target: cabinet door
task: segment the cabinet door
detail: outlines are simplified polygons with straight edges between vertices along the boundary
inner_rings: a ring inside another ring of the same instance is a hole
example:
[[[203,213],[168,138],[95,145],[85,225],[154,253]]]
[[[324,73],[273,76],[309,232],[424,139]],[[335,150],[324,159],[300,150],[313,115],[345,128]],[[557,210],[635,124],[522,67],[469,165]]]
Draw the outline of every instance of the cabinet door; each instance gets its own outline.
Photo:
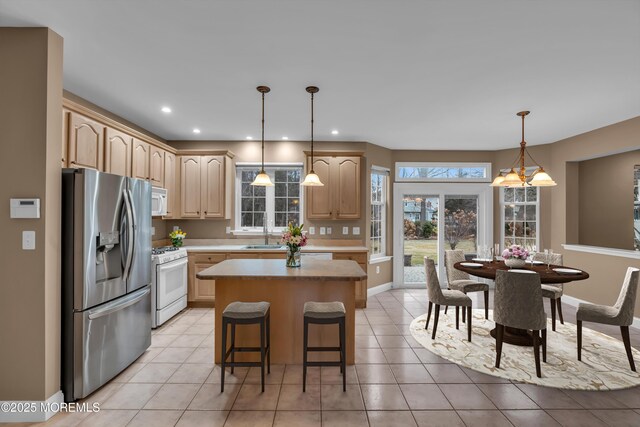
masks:
[[[165,188],[164,178],[165,174],[164,167],[165,169],[165,151],[155,146],[150,146],[150,170],[149,174],[150,180],[153,186]]]
[[[132,143],[133,138],[129,135],[111,128],[107,128],[106,131],[105,166],[104,171],[118,175],[130,177],[131,175],[131,165]]]
[[[182,218],[200,218],[201,202],[201,160],[200,156],[183,156],[180,158],[181,166],[180,187],[181,193],[180,214]]]
[[[61,149],[62,147],[61,156],[61,167],[66,169],[68,158],[68,149],[69,127],[69,111],[64,109],[62,111],[62,132]]]
[[[210,301],[215,300],[215,280],[201,280],[195,277],[194,284],[194,290],[193,301]],[[202,271],[210,267],[215,264],[207,263],[195,263],[194,266],[195,275]]]
[[[142,141],[135,139],[133,141],[132,166],[132,177],[142,179],[149,179],[150,144]]]
[[[164,162],[164,187],[167,191],[167,213],[164,218],[174,218],[176,181],[176,158],[174,154],[165,151]]]
[[[70,167],[90,168],[98,170],[103,170],[104,136],[105,126],[95,121],[76,113],[70,112],[70,130],[68,150],[68,159]]]
[[[224,156],[205,156],[201,167],[202,173],[201,183],[202,191],[201,201],[205,218],[224,218],[225,214],[225,185],[224,162]]]
[[[361,202],[360,195],[360,169],[361,157],[335,157],[336,166],[334,169],[336,175],[333,183],[334,197],[334,205],[336,210],[335,217],[338,219],[360,219],[360,206]]]
[[[320,179],[324,186],[306,188],[306,210],[308,219],[331,219],[333,215],[332,199],[331,195],[332,193],[331,158],[327,157],[315,157],[312,168]]]

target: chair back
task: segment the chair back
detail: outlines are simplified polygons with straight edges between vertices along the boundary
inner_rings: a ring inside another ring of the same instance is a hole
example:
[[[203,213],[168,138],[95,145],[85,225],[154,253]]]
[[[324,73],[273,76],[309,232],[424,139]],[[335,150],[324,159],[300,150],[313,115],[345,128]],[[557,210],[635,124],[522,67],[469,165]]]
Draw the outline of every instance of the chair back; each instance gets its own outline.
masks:
[[[634,311],[640,271],[638,268],[628,267],[620,294],[616,303],[614,306],[618,311],[617,317],[619,318],[621,326],[628,326],[632,324],[634,319]]]
[[[448,283],[458,280],[469,280],[469,275],[462,271],[458,270],[454,268],[454,264],[458,262],[462,262],[466,261],[463,250],[445,250],[445,267],[447,278]]]
[[[559,253],[554,253],[551,257],[550,264],[554,265],[558,265],[562,266],[563,264],[563,255]],[[546,260],[545,255],[542,251],[542,253],[539,252],[534,255],[532,259],[535,261],[539,261],[545,263],[546,263]]]
[[[502,270],[498,270],[496,274],[494,304],[494,321],[502,325],[515,328],[535,330],[541,330],[546,328],[547,321],[543,306],[541,283],[539,274],[523,273]]]
[[[444,301],[444,297],[440,285],[436,270],[434,260],[429,258],[425,256],[424,261],[426,280],[427,289],[429,301],[436,304],[440,304]]]

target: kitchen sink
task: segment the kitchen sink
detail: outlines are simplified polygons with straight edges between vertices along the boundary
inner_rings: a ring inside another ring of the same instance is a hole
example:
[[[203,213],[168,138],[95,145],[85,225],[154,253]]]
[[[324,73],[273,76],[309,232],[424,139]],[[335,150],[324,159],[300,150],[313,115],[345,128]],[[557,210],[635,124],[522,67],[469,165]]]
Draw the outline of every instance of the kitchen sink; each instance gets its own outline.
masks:
[[[247,245],[242,247],[242,249],[286,249],[286,246],[278,244],[258,244],[256,245]]]

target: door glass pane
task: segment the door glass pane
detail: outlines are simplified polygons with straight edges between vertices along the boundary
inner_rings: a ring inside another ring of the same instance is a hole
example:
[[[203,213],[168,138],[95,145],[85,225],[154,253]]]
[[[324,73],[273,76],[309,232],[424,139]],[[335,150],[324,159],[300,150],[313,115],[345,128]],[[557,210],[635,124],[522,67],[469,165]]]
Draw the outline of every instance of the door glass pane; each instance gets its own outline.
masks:
[[[403,199],[404,239],[403,243],[404,253],[404,283],[426,283],[424,267],[424,255],[432,258],[438,265],[438,251],[437,224],[439,197],[432,195],[406,195]]]
[[[444,233],[445,250],[454,249],[462,249],[467,254],[475,256],[477,254],[478,214],[478,195],[445,195],[444,226]]]

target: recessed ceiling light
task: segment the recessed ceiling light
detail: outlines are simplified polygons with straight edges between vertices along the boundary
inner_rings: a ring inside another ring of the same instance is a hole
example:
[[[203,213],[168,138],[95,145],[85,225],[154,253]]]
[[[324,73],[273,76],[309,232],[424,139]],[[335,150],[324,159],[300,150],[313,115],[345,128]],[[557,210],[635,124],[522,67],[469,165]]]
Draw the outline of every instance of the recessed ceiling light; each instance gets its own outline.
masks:
[[[288,140],[289,139],[288,136],[284,136],[283,135],[282,140]]]
[[[246,140],[251,140],[254,138],[252,136],[248,136],[247,135]]]
[[[201,132],[202,131],[198,128],[194,128],[193,131],[194,134],[200,134]]]
[[[339,131],[334,129],[334,130],[331,131],[331,134],[334,135],[338,135],[339,133]]]
[[[171,113],[172,111],[172,109],[171,108],[167,106],[163,106],[161,109],[162,112],[167,113]]]

